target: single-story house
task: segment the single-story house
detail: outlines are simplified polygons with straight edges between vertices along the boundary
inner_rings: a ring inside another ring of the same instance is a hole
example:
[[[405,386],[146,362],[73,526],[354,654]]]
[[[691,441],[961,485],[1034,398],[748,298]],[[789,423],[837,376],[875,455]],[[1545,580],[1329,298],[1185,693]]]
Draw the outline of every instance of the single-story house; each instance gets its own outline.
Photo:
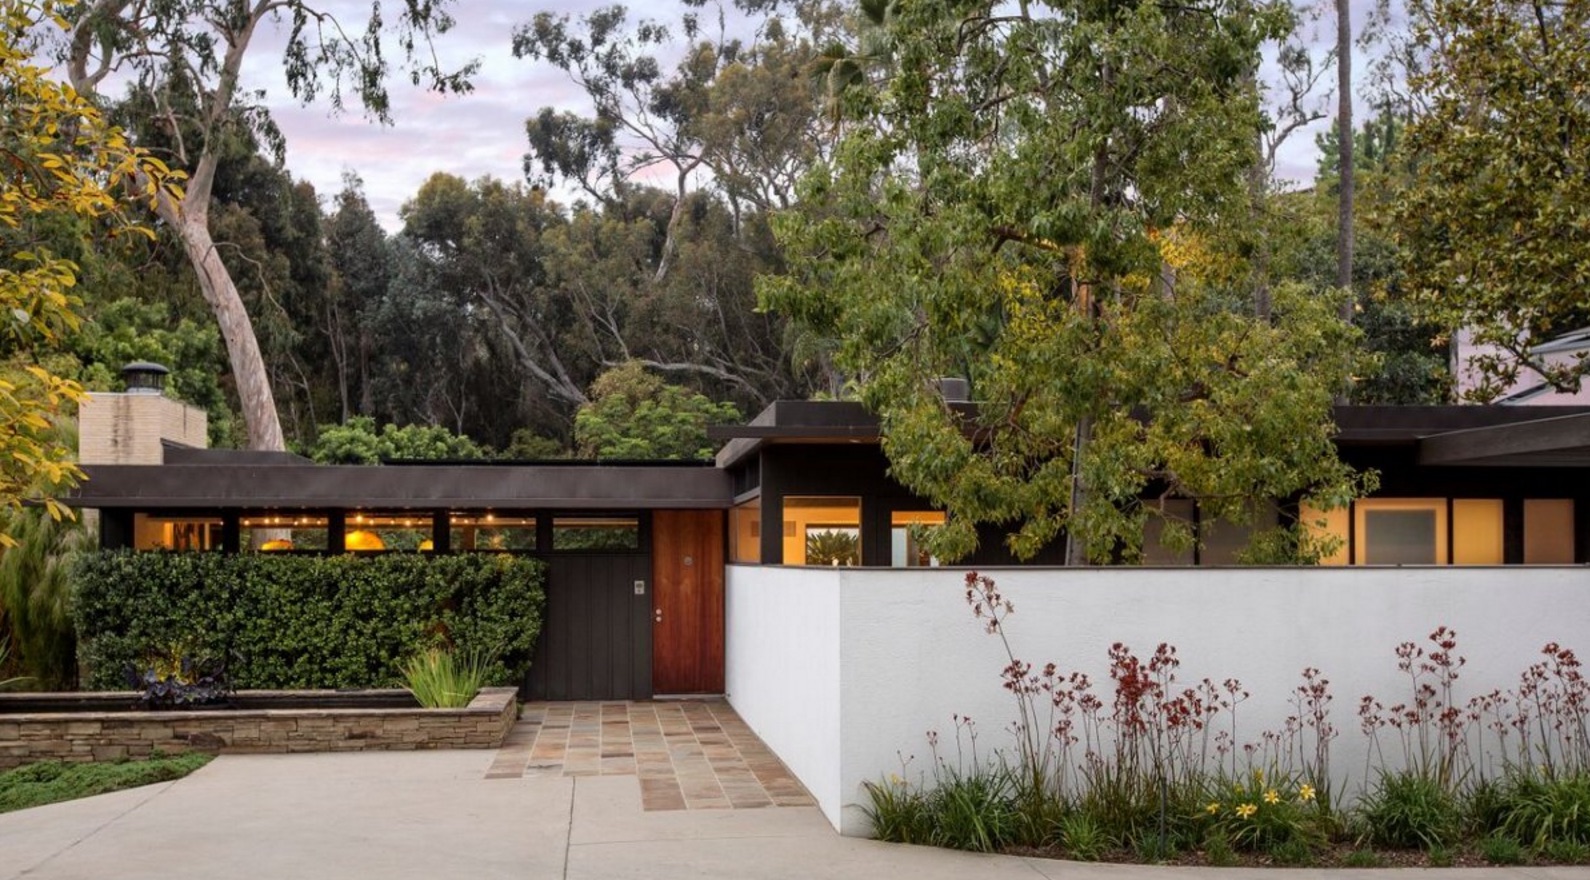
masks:
[[[911,539],[911,525],[936,521],[942,515],[891,479],[878,443],[878,421],[856,403],[778,401],[745,425],[713,429],[726,443],[713,462],[396,462],[381,466],[323,466],[291,454],[194,448],[204,435],[190,408],[166,398],[155,383],[120,394],[93,395],[82,416],[85,481],[65,501],[98,512],[101,547],[232,552],[505,552],[536,554],[550,563],[547,621],[524,693],[538,699],[643,698],[659,695],[724,692],[725,570],[727,565],[909,567],[935,564]],[[1381,472],[1380,492],[1330,516],[1330,528],[1343,539],[1335,565],[1523,565],[1590,563],[1590,407],[1348,407],[1336,410],[1341,455],[1352,465]],[[1231,564],[1244,536],[1231,528],[1210,528],[1201,550],[1176,555],[1154,548],[1147,561],[1157,566]],[[1015,564],[992,533],[969,566]],[[1199,513],[1192,501],[1176,501],[1182,515],[1195,522]],[[1057,565],[1057,547],[1031,564]]]

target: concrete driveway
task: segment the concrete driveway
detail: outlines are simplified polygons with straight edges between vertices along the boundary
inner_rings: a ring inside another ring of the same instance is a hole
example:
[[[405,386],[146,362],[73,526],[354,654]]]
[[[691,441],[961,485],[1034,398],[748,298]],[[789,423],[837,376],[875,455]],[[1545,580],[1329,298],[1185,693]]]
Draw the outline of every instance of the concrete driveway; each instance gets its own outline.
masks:
[[[768,807],[763,809],[644,811],[637,776],[486,778],[495,754],[483,751],[223,756],[184,780],[0,816],[0,880],[93,880],[285,878],[427,878],[644,878],[650,880],[709,878],[912,878],[1119,880],[1256,878],[1256,870],[1145,868],[977,855],[840,838],[812,807]],[[1590,880],[1590,868],[1436,871],[1336,871],[1333,880],[1431,880],[1431,875],[1458,874],[1458,880]],[[1318,880],[1319,871],[1287,870],[1286,880]]]

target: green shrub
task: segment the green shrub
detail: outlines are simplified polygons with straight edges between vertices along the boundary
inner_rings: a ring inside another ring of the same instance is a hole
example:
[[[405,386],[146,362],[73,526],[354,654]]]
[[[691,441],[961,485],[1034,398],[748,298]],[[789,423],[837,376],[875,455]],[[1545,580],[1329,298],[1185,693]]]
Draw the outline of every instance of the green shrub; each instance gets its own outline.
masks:
[[[1211,780],[1199,815],[1208,835],[1212,833],[1240,851],[1274,853],[1277,848],[1294,844],[1309,849],[1324,842],[1323,822],[1324,812],[1313,786],[1299,783],[1291,777],[1272,775],[1267,778],[1262,772],[1256,771],[1249,776],[1237,778],[1224,777]]]
[[[994,852],[1011,843],[1014,837],[1016,815],[1011,802],[1011,785],[1008,773],[998,768],[977,770],[967,773],[944,771],[928,800],[934,828],[933,841],[938,846],[979,852]]]
[[[1503,835],[1492,834],[1482,839],[1480,843],[1481,855],[1486,862],[1493,865],[1503,866],[1524,864],[1526,851],[1516,839]]]
[[[1209,865],[1213,867],[1228,867],[1240,864],[1236,853],[1231,844],[1219,830],[1215,829],[1209,834],[1204,843],[1204,851]]]
[[[1059,822],[1059,843],[1066,854],[1071,858],[1078,861],[1098,861],[1114,844],[1107,832],[1093,817],[1083,812],[1074,811],[1064,816]]]
[[[25,765],[0,773],[0,813],[101,794],[133,787],[179,779],[207,764],[213,756],[201,753],[189,753],[173,757],[157,755],[145,760],[89,763],[79,762],[45,761]]]
[[[444,640],[460,651],[498,651],[485,677],[488,684],[518,683],[527,667],[543,620],[545,564],[531,558],[488,555],[287,556],[283,555],[112,551],[84,555],[73,570],[74,607],[81,657],[89,668],[89,688],[124,688],[123,671],[153,648],[181,643],[199,654],[231,658],[227,671],[237,688],[357,688],[395,685],[404,661]]]
[[[1282,866],[1295,867],[1305,867],[1314,863],[1314,852],[1308,845],[1298,838],[1274,843],[1268,850],[1268,854],[1274,864]]]
[[[1395,773],[1382,773],[1375,788],[1360,806],[1360,817],[1370,842],[1387,847],[1428,850],[1433,854],[1455,840],[1461,829],[1461,812],[1456,798],[1432,778],[1407,771]]]
[[[1519,775],[1509,779],[1501,796],[1499,831],[1541,850],[1555,842],[1590,845],[1590,776],[1579,775],[1548,779]]]
[[[409,661],[404,667],[403,672],[406,685],[419,703],[426,708],[460,708],[468,705],[482,686],[492,659],[490,655],[479,651],[471,652],[459,657],[453,651],[432,648]]]
[[[1343,866],[1350,868],[1379,868],[1384,866],[1384,860],[1379,854],[1372,850],[1366,849],[1358,849],[1350,852],[1343,858]]]
[[[863,809],[872,826],[874,836],[881,841],[916,844],[931,844],[933,839],[933,824],[926,795],[896,775],[881,783],[864,783],[870,804]]]
[[[1550,842],[1540,850],[1546,858],[1554,862],[1564,864],[1583,864],[1590,860],[1590,846],[1575,841],[1559,839]]]

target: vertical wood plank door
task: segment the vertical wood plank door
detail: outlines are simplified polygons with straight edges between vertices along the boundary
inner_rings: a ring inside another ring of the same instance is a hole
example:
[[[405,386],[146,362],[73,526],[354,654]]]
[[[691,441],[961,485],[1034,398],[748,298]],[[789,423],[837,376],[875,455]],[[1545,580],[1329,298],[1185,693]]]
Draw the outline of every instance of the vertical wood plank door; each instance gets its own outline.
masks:
[[[652,690],[654,694],[721,694],[724,689],[724,512],[719,510],[699,511],[655,511],[653,518],[653,637]]]

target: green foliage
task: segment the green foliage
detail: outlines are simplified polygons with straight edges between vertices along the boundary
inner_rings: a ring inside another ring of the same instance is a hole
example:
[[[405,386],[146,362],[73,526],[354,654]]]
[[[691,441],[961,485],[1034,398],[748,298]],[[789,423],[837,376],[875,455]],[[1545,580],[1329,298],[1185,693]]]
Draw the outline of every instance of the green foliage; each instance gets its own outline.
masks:
[[[416,656],[403,666],[404,683],[424,708],[460,708],[468,705],[485,682],[492,663],[491,654],[477,649],[460,656],[453,651],[433,648]]]
[[[897,776],[879,783],[865,782],[864,786],[869,800],[862,808],[872,828],[872,834],[876,839],[889,842],[931,845],[934,835],[933,818],[926,795],[921,789],[912,786]]]
[[[1087,812],[1073,811],[1068,813],[1058,822],[1058,835],[1059,843],[1067,857],[1079,861],[1097,861],[1115,845],[1106,828]]]
[[[220,379],[226,369],[226,356],[218,328],[212,323],[177,314],[169,304],[125,297],[95,306],[92,319],[72,344],[77,356],[85,362],[80,380],[89,391],[122,391],[121,367],[134,360],[152,361],[168,367],[167,394],[205,410],[211,446],[231,446],[236,440],[236,418],[227,400]]]
[[[477,459],[486,457],[486,452],[468,437],[454,434],[441,426],[412,424],[400,427],[389,423],[378,431],[373,418],[358,415],[342,425],[322,426],[316,441],[308,451],[309,457],[318,462],[333,464],[378,464],[385,460]]]
[[[1462,825],[1462,814],[1456,798],[1432,777],[1407,771],[1395,772],[1386,771],[1381,773],[1373,789],[1358,806],[1358,817],[1362,821],[1367,839],[1375,845],[1407,849],[1424,849],[1433,855],[1458,840]]]
[[[1379,868],[1384,866],[1385,860],[1379,853],[1369,849],[1358,849],[1350,852],[1344,857],[1343,866],[1350,868]]]
[[[1223,776],[1210,781],[1205,804],[1199,815],[1206,828],[1205,836],[1217,836],[1240,851],[1274,853],[1278,847],[1300,846],[1305,852],[1322,844],[1326,838],[1323,822],[1327,816],[1313,787],[1294,779],[1271,774],[1269,778],[1257,771],[1247,776],[1235,778]]]
[[[6,669],[10,660],[10,645],[8,641],[0,640],[0,670]],[[11,687],[20,685],[28,680],[28,676],[15,676],[7,678],[0,679],[0,691]]]
[[[80,474],[72,460],[72,450],[54,442],[52,420],[64,416],[83,393],[79,384],[41,365],[47,354],[57,352],[81,326],[83,302],[76,289],[80,267],[56,247],[84,248],[88,230],[101,223],[120,232],[152,234],[125,219],[129,203],[178,191],[165,166],[142,148],[130,146],[123,132],[109,124],[89,99],[58,81],[47,67],[34,61],[38,40],[61,35],[58,7],[24,0],[0,1],[0,94],[5,95],[6,112],[0,113],[0,150],[8,167],[0,182],[0,350],[8,368],[0,372],[0,508],[18,509],[25,495],[43,490],[54,492],[70,485]],[[62,513],[53,500],[45,500],[52,516]],[[10,537],[0,532],[0,546],[10,546]]]
[[[1414,112],[1403,143],[1415,170],[1396,207],[1396,219],[1405,266],[1424,312],[1449,331],[1471,328],[1475,345],[1494,346],[1501,354],[1476,360],[1485,380],[1472,395],[1486,401],[1517,380],[1546,381],[1564,390],[1577,389],[1590,359],[1528,369],[1528,350],[1558,335],[1590,323],[1585,291],[1590,285],[1590,227],[1582,207],[1590,201],[1590,176],[1583,173],[1583,157],[1590,153],[1590,103],[1584,100],[1583,85],[1590,80],[1590,7],[1583,3],[1546,4],[1521,0],[1410,0],[1411,48],[1416,61],[1407,79]]]
[[[71,619],[69,571],[75,556],[91,547],[91,537],[78,518],[53,518],[43,509],[29,508],[0,512],[0,526],[17,543],[0,554],[0,640],[10,636],[17,671],[31,679],[31,688],[46,690],[70,688],[76,680],[75,635]]]
[[[1590,845],[1572,840],[1558,839],[1547,843],[1541,850],[1542,854],[1551,861],[1563,864],[1583,864],[1590,859]]]
[[[95,763],[47,761],[25,765],[0,773],[0,813],[8,812],[182,778],[207,764],[214,756],[201,753],[188,753],[172,757],[154,757],[144,760]]]
[[[106,552],[84,555],[72,575],[81,657],[89,668],[89,688],[122,687],[121,671],[153,647],[182,644],[203,655],[232,657],[228,672],[238,688],[334,688],[390,686],[399,680],[402,663],[441,640],[461,651],[494,651],[486,681],[493,684],[518,682],[527,668],[543,617],[545,565],[537,560],[495,555],[433,557],[408,555],[314,557],[256,554]]]
[[[1008,774],[997,768],[963,772],[948,770],[942,771],[937,785],[929,795],[929,808],[933,816],[934,844],[944,847],[979,852],[995,852],[1014,841],[1017,817],[1012,802],[1012,781]]]
[[[1488,835],[1480,841],[1480,851],[1483,859],[1489,864],[1503,866],[1525,864],[1526,854],[1523,847],[1516,839],[1503,835]]]
[[[850,566],[859,565],[859,535],[847,531],[831,530],[822,530],[808,533],[806,537],[805,556],[807,565]]]
[[[528,428],[521,428],[512,433],[508,446],[503,449],[500,457],[504,459],[526,461],[561,459],[569,457],[569,451],[562,442],[538,433]]]
[[[762,279],[763,302],[823,337],[839,340],[837,363],[860,382],[862,402],[880,415],[892,477],[951,514],[930,540],[935,556],[953,561],[974,551],[979,523],[1005,524],[1012,552],[1029,559],[1065,532],[1078,541],[1075,561],[1137,555],[1149,512],[1138,499],[1163,492],[1199,499],[1218,519],[1249,522],[1253,502],[1302,494],[1338,507],[1359,489],[1333,449],[1329,407],[1355,369],[1357,334],[1338,320],[1329,297],[1296,282],[1274,286],[1272,321],[1255,318],[1248,178],[1262,121],[1254,86],[1261,45],[1291,25],[1286,6],[1231,0],[1197,11],[1145,1],[1109,5],[1059,0],[1011,11],[989,2],[899,5],[888,23],[895,72],[871,97],[832,158],[807,175],[796,210],[780,215],[775,230],[789,252],[791,275]],[[944,405],[932,380],[948,374],[968,378],[979,411],[968,417]]]
[[[980,852],[995,852],[1018,841],[1019,817],[1012,776],[1001,767],[985,767],[962,771],[942,765],[936,768],[934,784],[928,788],[915,787],[896,776],[880,783],[866,783],[869,804],[864,808],[878,840],[924,844]]]
[[[575,439],[579,456],[602,459],[710,459],[714,450],[705,433],[708,425],[737,422],[742,418],[734,404],[714,402],[705,396],[680,386],[667,384],[633,360],[600,375],[591,386],[591,401],[580,407],[575,418]]]
[[[1557,842],[1590,846],[1590,775],[1577,775],[1544,779],[1517,773],[1503,783],[1498,812],[1499,821],[1494,828],[1502,834],[1542,851]]]

